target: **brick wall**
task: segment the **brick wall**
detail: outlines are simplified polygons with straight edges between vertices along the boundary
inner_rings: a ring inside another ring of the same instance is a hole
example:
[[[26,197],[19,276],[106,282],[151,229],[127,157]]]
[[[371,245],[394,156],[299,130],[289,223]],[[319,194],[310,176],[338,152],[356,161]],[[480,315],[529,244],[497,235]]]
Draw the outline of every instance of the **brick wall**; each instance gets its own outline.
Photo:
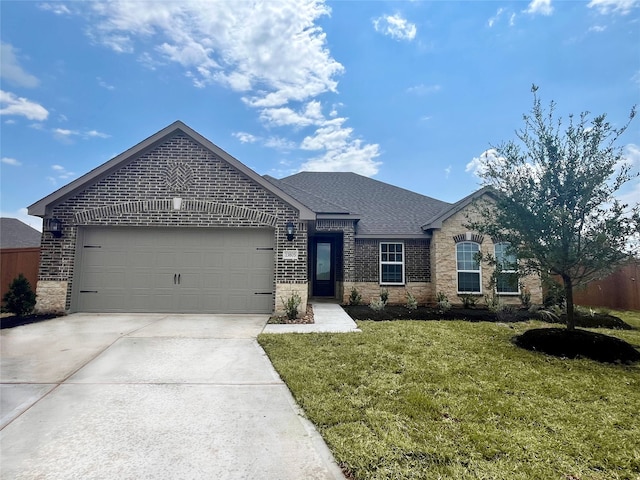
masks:
[[[468,230],[464,225],[468,223],[473,216],[473,212],[469,208],[453,215],[444,222],[441,229],[434,230],[432,240],[432,267],[435,292],[443,292],[453,304],[461,303],[461,299],[458,297],[457,288],[456,240],[466,238]],[[540,279],[536,276],[529,276],[521,280],[531,293],[531,303],[542,303],[542,292]],[[482,292],[479,296],[479,303],[484,303],[484,295],[490,293],[490,279],[492,270],[487,264],[481,264]],[[485,254],[494,254],[494,245],[491,238],[474,236],[474,232],[469,232],[470,237],[480,240],[480,249]],[[519,295],[501,295],[501,300],[505,303],[520,305]]]
[[[53,208],[52,215],[62,220],[64,228],[63,238],[54,238],[48,233],[43,234],[39,280],[58,283],[68,281],[65,303],[67,310],[71,307],[71,299],[77,230],[79,225],[168,227],[273,227],[275,232],[274,284],[307,284],[307,246],[306,223],[298,221],[298,212],[280,199],[184,134],[177,133],[163,143],[143,153],[121,168]],[[296,223],[296,234],[293,242],[287,241],[285,227],[288,220]],[[282,260],[282,249],[299,249],[299,260]],[[182,208],[174,211],[172,198],[182,198]]]
[[[355,276],[349,281],[344,283],[343,302],[347,303],[352,288],[356,288],[362,296],[364,303],[369,303],[374,299],[378,297],[382,288],[386,288],[389,293],[389,303],[396,304],[404,304],[406,300],[406,291],[411,292],[421,305],[433,301],[433,290],[431,282],[431,255],[429,239],[414,239],[396,240],[404,243],[405,263],[405,278],[406,284],[402,286],[380,286],[379,259],[380,242],[385,240],[373,239],[356,239],[354,265]]]

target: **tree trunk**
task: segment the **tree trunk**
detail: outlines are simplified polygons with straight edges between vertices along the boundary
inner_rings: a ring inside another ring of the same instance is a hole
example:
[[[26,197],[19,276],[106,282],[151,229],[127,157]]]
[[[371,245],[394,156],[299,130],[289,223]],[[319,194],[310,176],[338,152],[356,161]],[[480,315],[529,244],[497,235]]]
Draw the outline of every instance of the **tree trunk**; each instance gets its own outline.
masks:
[[[565,293],[566,308],[567,322],[567,330],[574,330],[575,328],[574,308],[573,295],[573,291],[572,278],[568,276],[563,275],[562,277],[564,285]]]

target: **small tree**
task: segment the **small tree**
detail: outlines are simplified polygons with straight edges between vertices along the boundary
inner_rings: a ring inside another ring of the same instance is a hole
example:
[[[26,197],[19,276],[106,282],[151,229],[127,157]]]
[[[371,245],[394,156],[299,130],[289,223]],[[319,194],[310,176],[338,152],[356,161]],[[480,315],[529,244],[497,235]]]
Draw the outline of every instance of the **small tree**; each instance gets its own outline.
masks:
[[[554,117],[555,104],[551,102],[549,110],[544,110],[536,93],[538,88],[533,85],[534,103],[531,113],[523,116],[525,127],[515,133],[520,142],[510,141],[493,148],[493,158],[486,157],[479,172],[485,186],[492,187],[494,201],[481,201],[476,205],[480,220],[470,222],[468,227],[501,240],[509,242],[518,258],[521,274],[539,273],[556,275],[562,278],[565,296],[568,329],[575,329],[573,295],[574,288],[607,274],[632,254],[637,254],[640,219],[640,208],[637,202],[631,206],[622,203],[615,198],[615,193],[627,182],[638,175],[631,172],[631,165],[624,162],[622,149],[614,145],[635,115],[635,107],[631,111],[629,121],[620,128],[613,128],[602,114],[589,121],[589,112],[582,113],[578,120],[570,115],[568,127],[561,132],[562,121]]]
[[[31,287],[29,282],[21,272],[11,283],[8,290],[3,297],[3,302],[5,302],[5,308],[10,312],[16,315],[21,316],[31,313],[36,303],[36,296]]]

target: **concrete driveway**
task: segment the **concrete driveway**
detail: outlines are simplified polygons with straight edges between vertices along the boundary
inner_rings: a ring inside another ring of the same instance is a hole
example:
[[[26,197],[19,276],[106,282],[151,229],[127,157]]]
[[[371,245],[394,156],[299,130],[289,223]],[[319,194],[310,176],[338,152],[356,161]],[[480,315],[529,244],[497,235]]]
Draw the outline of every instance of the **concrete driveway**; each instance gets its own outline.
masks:
[[[321,438],[301,413],[256,340],[268,320],[265,315],[241,316],[233,315],[77,314],[1,331],[1,391],[0,471],[2,479],[115,479],[345,479]]]

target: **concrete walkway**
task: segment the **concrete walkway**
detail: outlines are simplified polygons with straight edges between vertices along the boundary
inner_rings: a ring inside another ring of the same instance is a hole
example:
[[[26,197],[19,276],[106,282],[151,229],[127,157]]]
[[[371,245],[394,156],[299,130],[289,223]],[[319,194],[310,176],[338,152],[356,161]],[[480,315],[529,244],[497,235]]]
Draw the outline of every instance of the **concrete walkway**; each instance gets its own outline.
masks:
[[[75,314],[65,317],[0,331],[1,352],[0,365],[0,478],[5,479],[292,479],[345,479],[322,439],[301,413],[255,338],[266,327],[267,315],[115,315]],[[319,307],[319,318],[328,329],[334,320]]]
[[[323,332],[343,333],[352,332],[360,332],[356,324],[338,304],[332,303],[311,301],[314,315],[314,324],[267,324],[262,333],[300,333]]]

